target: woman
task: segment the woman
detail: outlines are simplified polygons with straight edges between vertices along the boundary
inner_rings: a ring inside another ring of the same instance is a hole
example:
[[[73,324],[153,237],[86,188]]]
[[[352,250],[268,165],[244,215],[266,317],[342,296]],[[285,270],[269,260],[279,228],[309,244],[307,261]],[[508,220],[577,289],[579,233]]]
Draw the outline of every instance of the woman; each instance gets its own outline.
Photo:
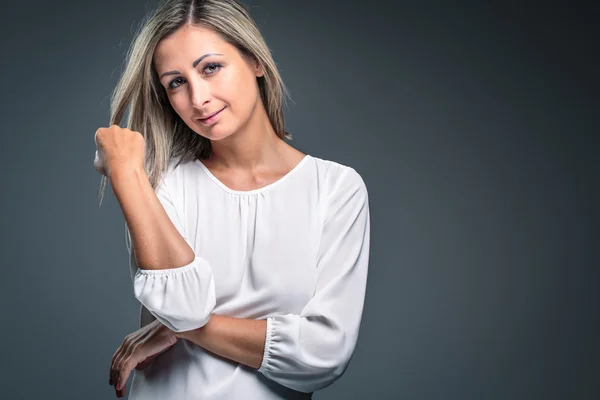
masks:
[[[121,398],[129,375],[134,374],[129,399],[285,399],[310,398],[313,391],[326,387],[342,375],[349,362],[357,340],[365,293],[369,253],[369,212],[367,191],[361,176],[350,167],[304,154],[285,142],[292,137],[284,130],[282,103],[286,91],[269,50],[246,9],[235,0],[174,0],[163,2],[139,30],[128,55],[127,66],[114,93],[111,106],[111,127],[97,130],[95,168],[103,174],[102,190],[108,178],[124,214],[134,294],[141,304],[141,329],[127,336],[112,358],[109,381]],[[118,126],[127,105],[130,109],[126,129]]]

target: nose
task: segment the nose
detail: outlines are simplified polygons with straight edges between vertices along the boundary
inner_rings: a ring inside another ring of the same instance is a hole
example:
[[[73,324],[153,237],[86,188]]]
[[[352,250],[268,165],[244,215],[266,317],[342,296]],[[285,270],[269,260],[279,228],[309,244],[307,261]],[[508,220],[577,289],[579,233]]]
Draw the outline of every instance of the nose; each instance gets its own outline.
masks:
[[[203,109],[210,100],[211,96],[208,84],[207,82],[201,79],[195,81],[190,83],[191,99],[193,107],[199,109]]]

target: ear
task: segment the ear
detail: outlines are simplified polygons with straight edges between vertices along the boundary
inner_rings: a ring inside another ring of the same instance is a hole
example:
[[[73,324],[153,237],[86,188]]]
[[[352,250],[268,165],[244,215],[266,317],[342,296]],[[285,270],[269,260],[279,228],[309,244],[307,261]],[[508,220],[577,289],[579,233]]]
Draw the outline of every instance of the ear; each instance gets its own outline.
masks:
[[[259,77],[265,76],[264,75],[264,69],[262,68],[257,60],[253,59],[251,63],[251,64],[256,76]]]
[[[261,66],[255,60],[254,65],[254,73],[255,73],[257,78],[265,75],[265,72]]]
[[[258,61],[255,56],[247,51],[242,51],[240,50],[242,56],[247,64],[251,69],[254,73],[256,77],[260,77],[264,76],[265,72]]]

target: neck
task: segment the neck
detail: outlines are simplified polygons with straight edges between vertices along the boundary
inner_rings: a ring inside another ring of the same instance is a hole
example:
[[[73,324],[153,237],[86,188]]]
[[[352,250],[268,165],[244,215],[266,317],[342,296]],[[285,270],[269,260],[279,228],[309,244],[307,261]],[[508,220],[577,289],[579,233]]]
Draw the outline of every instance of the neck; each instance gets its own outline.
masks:
[[[283,157],[284,148],[286,144],[282,139],[277,136],[272,126],[261,101],[258,101],[251,117],[247,123],[236,132],[224,139],[217,141],[211,141],[211,150],[210,163],[215,166],[231,169],[253,170],[263,166],[275,163]]]

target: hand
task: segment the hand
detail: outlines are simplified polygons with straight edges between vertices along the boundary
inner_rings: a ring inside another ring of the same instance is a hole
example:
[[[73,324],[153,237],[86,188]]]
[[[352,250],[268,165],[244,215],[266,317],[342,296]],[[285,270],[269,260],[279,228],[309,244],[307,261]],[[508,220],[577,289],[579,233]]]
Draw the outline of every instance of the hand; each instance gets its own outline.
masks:
[[[95,156],[94,165],[97,171],[108,177],[115,168],[126,168],[139,169],[143,170],[144,166],[145,150],[145,140],[141,133],[126,128],[122,128],[117,125],[112,125],[108,128],[99,128],[95,134],[95,140],[97,148]]]
[[[129,376],[133,369],[143,369],[157,356],[168,349],[176,343],[178,339],[175,333],[158,321],[155,320],[137,331],[126,336],[123,342],[114,354],[112,359],[109,377],[109,385],[115,385],[116,397],[123,397],[125,393],[124,389]]]

